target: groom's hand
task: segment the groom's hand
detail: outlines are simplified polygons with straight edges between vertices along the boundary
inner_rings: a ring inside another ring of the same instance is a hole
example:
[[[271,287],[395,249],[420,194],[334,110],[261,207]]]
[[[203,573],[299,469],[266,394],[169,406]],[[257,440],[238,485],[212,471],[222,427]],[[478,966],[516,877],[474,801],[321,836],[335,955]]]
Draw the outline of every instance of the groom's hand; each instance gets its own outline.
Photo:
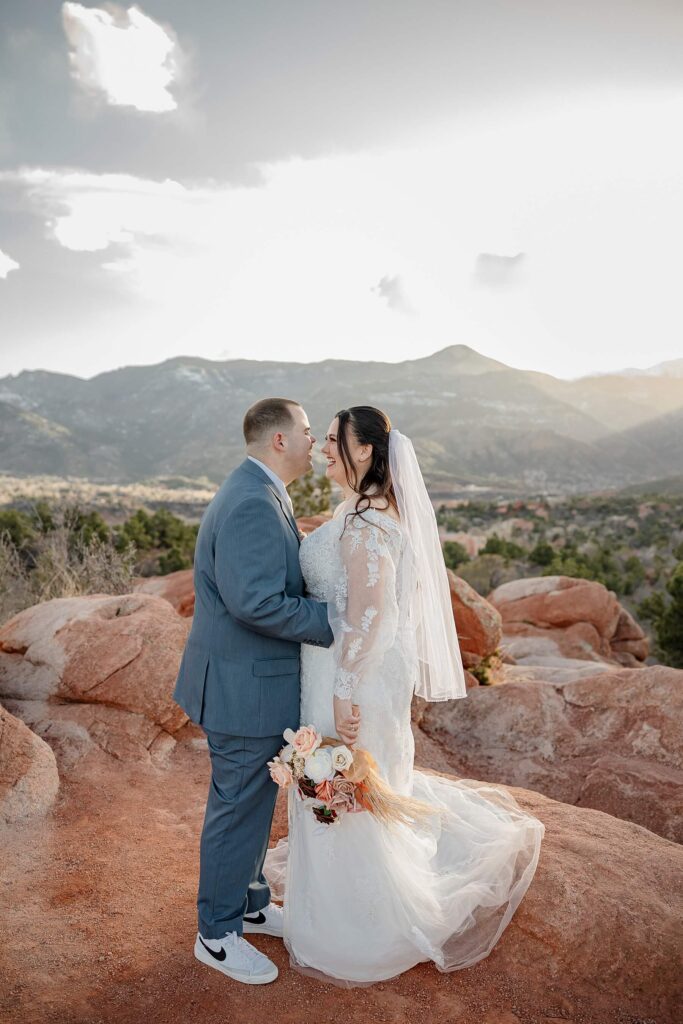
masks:
[[[361,719],[359,706],[352,703],[351,699],[343,699],[334,696],[334,710],[335,728],[340,739],[347,745],[351,747],[356,741]]]

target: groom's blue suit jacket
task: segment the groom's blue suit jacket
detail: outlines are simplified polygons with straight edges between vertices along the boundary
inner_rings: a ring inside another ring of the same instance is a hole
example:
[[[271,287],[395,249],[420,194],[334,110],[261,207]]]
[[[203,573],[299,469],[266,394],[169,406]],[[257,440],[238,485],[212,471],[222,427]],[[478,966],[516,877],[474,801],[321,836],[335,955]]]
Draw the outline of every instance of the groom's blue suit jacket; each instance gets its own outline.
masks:
[[[229,476],[208,506],[199,528],[194,561],[195,610],[173,697],[192,719],[207,730],[241,736],[276,736],[289,727],[298,729],[300,697],[300,643],[329,647],[334,640],[327,619],[327,605],[304,596],[304,584],[299,562],[299,532],[294,518],[270,478],[248,458]]]

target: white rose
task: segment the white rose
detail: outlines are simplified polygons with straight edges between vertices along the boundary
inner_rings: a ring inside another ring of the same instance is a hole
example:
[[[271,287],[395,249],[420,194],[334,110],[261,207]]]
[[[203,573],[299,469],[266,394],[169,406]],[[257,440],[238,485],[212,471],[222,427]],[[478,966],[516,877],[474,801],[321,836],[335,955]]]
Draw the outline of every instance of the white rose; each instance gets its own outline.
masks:
[[[342,772],[350,767],[353,761],[353,755],[347,746],[341,745],[332,749],[332,758],[333,766],[336,771]]]
[[[332,761],[332,755],[328,747],[318,748],[310,755],[305,759],[304,766],[305,774],[313,782],[317,784],[323,781],[334,777],[335,771]]]
[[[282,762],[287,763],[291,763],[294,752],[293,744],[289,743],[280,751],[279,757]]]

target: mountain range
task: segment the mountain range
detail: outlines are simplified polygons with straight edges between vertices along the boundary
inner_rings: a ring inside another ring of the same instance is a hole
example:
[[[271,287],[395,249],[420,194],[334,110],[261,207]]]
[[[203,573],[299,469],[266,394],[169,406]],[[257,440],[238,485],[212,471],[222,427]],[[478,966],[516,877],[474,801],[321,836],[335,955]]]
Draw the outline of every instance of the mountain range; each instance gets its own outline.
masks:
[[[235,360],[220,362],[181,356],[153,366],[125,367],[87,379],[45,371],[26,371],[0,379],[0,472],[22,476],[42,474],[83,477],[110,483],[181,477],[218,483],[243,458],[242,418],[249,404],[270,394],[301,400],[319,439],[336,412],[347,405],[372,404],[387,410],[394,425],[412,437],[432,493],[444,497],[472,484],[526,492],[574,492],[631,486],[683,475],[683,359],[649,368],[564,380],[540,372],[518,369],[482,355],[466,345],[453,345],[428,357],[396,363],[327,360],[317,363],[288,363]]]

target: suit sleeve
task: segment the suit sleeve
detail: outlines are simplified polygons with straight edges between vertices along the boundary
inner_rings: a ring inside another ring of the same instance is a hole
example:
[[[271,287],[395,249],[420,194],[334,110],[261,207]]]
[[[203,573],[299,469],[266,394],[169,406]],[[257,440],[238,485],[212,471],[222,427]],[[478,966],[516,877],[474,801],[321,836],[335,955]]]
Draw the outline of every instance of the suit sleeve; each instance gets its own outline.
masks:
[[[241,624],[258,633],[302,643],[311,643],[329,647],[334,639],[327,618],[327,604],[305,597],[290,596],[286,592],[286,544],[280,515],[270,502],[250,499],[231,510],[218,531],[215,542],[215,573],[218,590],[228,611]]]

